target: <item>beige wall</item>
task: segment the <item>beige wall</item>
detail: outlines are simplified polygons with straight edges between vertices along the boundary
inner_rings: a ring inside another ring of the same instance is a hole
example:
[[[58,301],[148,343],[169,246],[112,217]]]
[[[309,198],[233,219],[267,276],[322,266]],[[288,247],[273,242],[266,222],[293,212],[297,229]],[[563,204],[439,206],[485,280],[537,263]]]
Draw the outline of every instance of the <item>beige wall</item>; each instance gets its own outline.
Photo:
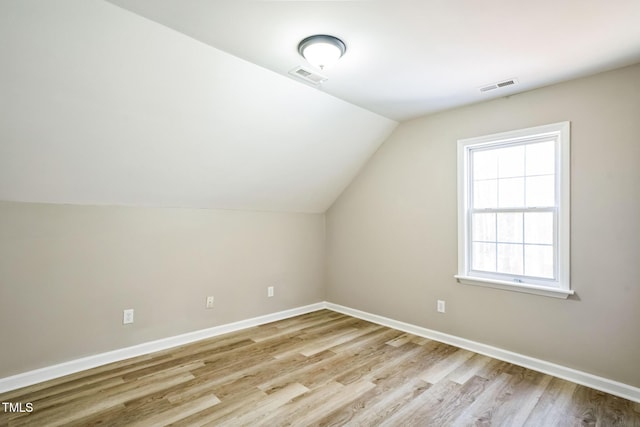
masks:
[[[80,206],[0,202],[0,378],[84,356],[326,300],[554,362],[640,387],[640,249],[640,67],[635,66],[403,123],[325,215],[208,210]],[[572,123],[572,284],[578,295],[565,300],[457,284],[452,276],[456,271],[456,139],[556,122],[565,120]],[[136,309],[136,323],[126,326],[121,324],[123,308]],[[435,299],[446,299],[447,314],[436,314]],[[203,308],[206,294],[216,296],[214,310]],[[266,286],[276,284],[276,297],[266,298]]]
[[[640,69],[638,65],[517,95],[421,118],[401,124],[327,213],[327,297],[329,301],[528,355],[640,387]],[[572,182],[571,275],[576,297],[566,300],[459,284],[453,279],[457,266],[456,189],[456,139],[563,121],[571,121],[572,143]],[[436,313],[436,299],[446,299],[447,314]]]
[[[324,239],[324,218],[322,214],[290,214],[210,210],[76,206],[0,202],[0,378],[89,355],[317,302],[323,301]],[[135,324],[122,326],[122,310],[126,308],[135,308]],[[215,309],[204,309],[206,295],[215,295]],[[266,287],[276,285],[276,297],[266,298]]]

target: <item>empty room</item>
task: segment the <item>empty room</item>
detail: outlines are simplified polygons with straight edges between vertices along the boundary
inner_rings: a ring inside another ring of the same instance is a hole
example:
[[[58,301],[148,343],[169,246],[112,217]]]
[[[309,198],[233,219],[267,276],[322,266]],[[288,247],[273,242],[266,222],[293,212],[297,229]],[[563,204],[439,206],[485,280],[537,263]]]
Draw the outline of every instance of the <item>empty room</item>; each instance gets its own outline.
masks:
[[[386,0],[330,1],[142,0],[0,0],[0,426],[580,426],[640,426],[640,4],[637,0],[445,1]]]

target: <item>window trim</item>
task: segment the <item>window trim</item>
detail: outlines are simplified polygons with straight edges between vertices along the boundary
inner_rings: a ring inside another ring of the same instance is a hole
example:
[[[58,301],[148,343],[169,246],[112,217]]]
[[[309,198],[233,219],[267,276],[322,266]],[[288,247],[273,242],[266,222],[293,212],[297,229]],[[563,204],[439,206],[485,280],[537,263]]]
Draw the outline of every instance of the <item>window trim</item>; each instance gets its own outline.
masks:
[[[514,291],[559,298],[566,298],[574,293],[570,286],[570,122],[566,121],[552,124],[458,140],[457,155],[458,191],[458,273],[454,276],[459,283]],[[470,271],[469,200],[469,161],[471,149],[512,143],[517,144],[551,136],[558,141],[556,153],[556,171],[558,179],[556,180],[557,214],[557,266],[557,279],[553,285],[545,285],[535,280],[531,281],[513,282],[490,277],[486,274],[476,275]]]

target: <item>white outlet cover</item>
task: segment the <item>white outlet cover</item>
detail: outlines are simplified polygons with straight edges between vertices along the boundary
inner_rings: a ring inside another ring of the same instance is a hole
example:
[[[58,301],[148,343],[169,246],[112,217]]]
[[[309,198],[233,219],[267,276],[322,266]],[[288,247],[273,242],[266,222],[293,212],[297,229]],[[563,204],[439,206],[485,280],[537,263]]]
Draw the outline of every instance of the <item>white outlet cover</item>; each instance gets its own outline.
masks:
[[[134,309],[127,309],[123,310],[123,324],[129,324],[134,323]]]

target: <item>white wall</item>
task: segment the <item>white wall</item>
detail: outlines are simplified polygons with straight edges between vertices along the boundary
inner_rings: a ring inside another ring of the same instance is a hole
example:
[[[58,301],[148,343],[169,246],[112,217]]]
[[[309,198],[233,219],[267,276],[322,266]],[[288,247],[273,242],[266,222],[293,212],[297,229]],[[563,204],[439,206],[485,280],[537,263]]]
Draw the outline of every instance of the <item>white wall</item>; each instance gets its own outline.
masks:
[[[328,301],[374,313],[567,366],[635,386],[640,386],[640,202],[640,65],[637,65],[505,98],[432,115],[401,124],[327,213],[327,293]],[[576,296],[566,300],[458,284],[453,277],[457,270],[456,140],[567,120],[572,123],[571,194],[571,277]],[[446,299],[447,314],[436,313],[436,299]]]
[[[240,59],[102,0],[1,0],[0,11],[0,200],[77,204],[215,208],[287,212],[323,213],[395,126],[395,122],[338,99],[312,87]]]

